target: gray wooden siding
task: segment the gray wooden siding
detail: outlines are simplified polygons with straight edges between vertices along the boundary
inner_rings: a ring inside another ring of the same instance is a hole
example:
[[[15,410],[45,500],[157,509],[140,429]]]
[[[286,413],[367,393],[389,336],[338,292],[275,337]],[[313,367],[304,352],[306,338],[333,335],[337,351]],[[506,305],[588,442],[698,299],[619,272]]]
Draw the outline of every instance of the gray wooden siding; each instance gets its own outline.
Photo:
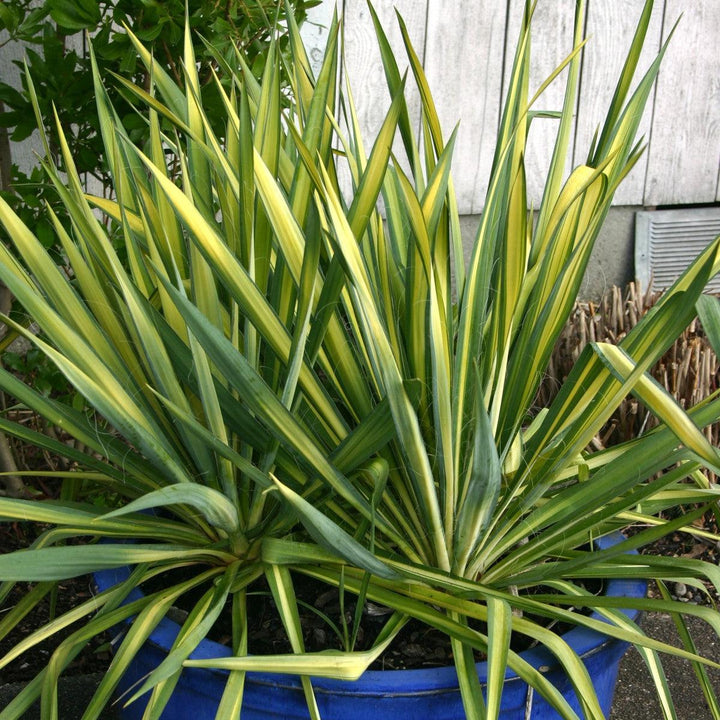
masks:
[[[616,196],[616,204],[652,206],[720,202],[720,2],[716,0],[657,0],[641,67],[647,67],[679,16],[683,15],[672,41],[641,128],[647,143],[647,151]],[[475,213],[482,209],[499,117],[500,103],[519,28],[524,0],[375,0],[374,5],[399,58],[404,58],[393,7],[402,14],[430,82],[446,136],[460,122],[454,162],[454,178],[462,213]],[[587,33],[590,39],[584,56],[583,73],[572,161],[582,162],[597,124],[601,122],[644,0],[588,0]],[[389,102],[365,0],[338,0],[338,8],[345,13],[346,60],[351,86],[369,144]],[[573,0],[540,0],[536,11],[532,83],[535,88],[571,48]],[[543,172],[549,161],[555,129],[554,120],[534,120],[527,158],[531,201],[538,203]],[[306,25],[305,34],[313,57],[319,61],[324,38],[323,26],[328,23],[336,1],[326,0],[311,15],[316,25]],[[564,91],[561,81],[548,88],[541,109],[559,109]]]
[[[667,54],[642,129],[649,147],[616,196],[616,204],[652,206],[720,202],[720,0],[657,0],[642,65],[647,66],[679,16],[683,15]],[[460,123],[455,151],[454,176],[461,213],[474,213],[482,210],[504,88],[525,0],[375,0],[375,7],[400,60],[404,57],[394,7],[402,14],[433,91],[446,136]],[[581,163],[597,124],[601,121],[644,0],[588,0],[587,33],[590,39],[584,54],[583,74],[572,160]],[[346,15],[345,42],[348,74],[368,145],[380,123],[389,101],[366,0],[325,0],[310,13],[312,21],[302,29],[314,64],[319,67],[328,27],[335,6]],[[571,46],[573,0],[539,0],[536,13],[532,84],[535,88],[566,54]],[[549,160],[555,128],[554,120],[534,121],[527,156],[531,201],[538,204],[543,171]],[[21,51],[10,44],[0,49],[0,73],[4,77],[18,77],[10,62]],[[562,82],[550,87],[540,107],[557,110],[562,102]],[[14,149],[14,160],[26,168],[34,163],[32,141]],[[417,97],[411,100],[417,113]]]

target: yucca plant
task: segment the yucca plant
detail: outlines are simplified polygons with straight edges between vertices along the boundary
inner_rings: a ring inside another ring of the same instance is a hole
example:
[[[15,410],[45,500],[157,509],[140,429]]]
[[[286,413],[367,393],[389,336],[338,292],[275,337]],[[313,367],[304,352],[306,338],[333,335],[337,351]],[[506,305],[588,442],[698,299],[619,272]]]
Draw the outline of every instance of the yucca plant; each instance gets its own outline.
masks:
[[[635,136],[661,57],[633,84],[653,4],[647,0],[609,111],[583,164],[566,174],[564,166],[578,86],[585,7],[577,2],[574,50],[532,97],[528,94],[532,8],[527,2],[483,215],[469,262],[463,256],[450,168],[454,134],[446,143],[422,68],[401,21],[412,79],[420,89],[422,133],[417,138],[405,98],[406,84],[377,17],[373,15],[392,103],[370,152],[365,152],[350,91],[340,86],[340,23],[331,28],[324,65],[315,79],[290,15],[292,99],[281,102],[278,57],[272,52],[259,85],[238,53],[230,91],[218,85],[227,113],[226,145],[217,142],[201,106],[192,42],[186,39],[183,88],[166,75],[137,40],[132,40],[153,81],[149,90],[117,78],[150,126],[148,146],[134,147],[96,77],[99,116],[116,195],[113,201],[86,196],[64,145],[65,176],[45,165],[73,221],[71,234],[54,222],[68,265],[58,269],[34,235],[0,201],[0,217],[21,256],[0,249],[0,276],[42,331],[27,337],[53,361],[96,411],[89,417],[46,398],[0,370],[1,388],[83,443],[85,454],[3,419],[0,428],[77,464],[64,499],[52,503],[0,498],[1,517],[43,523],[33,547],[0,557],[3,597],[17,580],[36,584],[0,621],[3,636],[61,580],[101,569],[131,565],[131,577],[25,637],[2,661],[3,665],[62,628],[78,625],[53,653],[47,667],[0,715],[19,719],[38,695],[46,718],[57,717],[57,678],[91,637],[132,618],[84,718],[97,717],[140,645],[182,595],[199,588],[172,652],[126,700],[150,697],[146,717],[159,717],[186,665],[229,669],[217,719],[239,716],[246,671],[265,670],[301,675],[310,717],[319,717],[310,677],[356,678],[387,648],[410,617],[448,635],[468,718],[497,718],[506,667],[521,675],[564,719],[578,716],[554,686],[520,656],[511,640],[526,635],[549,648],[571,678],[586,718],[604,715],[582,661],[551,626],[556,622],[587,627],[637,645],[650,667],[667,717],[674,716],[658,653],[670,652],[692,661],[713,713],[719,711],[701,659],[692,648],[671,648],[648,637],[617,608],[657,610],[700,617],[720,633],[716,611],[667,600],[616,600],[593,594],[582,580],[636,577],[720,586],[718,568],[695,560],[626,554],[670,532],[697,532],[691,521],[716,508],[718,493],[699,470],[720,467],[718,453],[699,430],[720,416],[716,396],[685,413],[646,373],[693,317],[705,283],[720,267],[716,240],[618,347],[596,342],[583,351],[557,398],[545,409],[532,405],[556,339],[571,311],[591,249],[616,188],[643,152]],[[294,585],[301,576],[392,611],[370,649],[306,653]],[[554,154],[536,220],[527,207],[523,155],[537,97],[565,70],[568,78]],[[276,656],[248,655],[246,601],[263,578],[276,605],[293,652]],[[591,454],[587,445],[628,392],[648,405],[661,422],[652,432],[617,448]],[[188,660],[223,611],[232,616],[232,658]],[[124,603],[131,589],[181,566],[186,572],[140,598]],[[593,540],[631,524],[640,530],[611,549],[595,550]],[[105,508],[83,502],[83,489],[100,485],[114,501]],[[474,668],[474,652],[488,656],[489,686],[482,690]],[[108,225],[117,225],[125,240],[126,264],[110,243]],[[702,300],[708,327],[717,327],[717,306]],[[398,133],[407,157],[399,164],[390,151]],[[658,516],[670,508],[692,508],[668,521]]]

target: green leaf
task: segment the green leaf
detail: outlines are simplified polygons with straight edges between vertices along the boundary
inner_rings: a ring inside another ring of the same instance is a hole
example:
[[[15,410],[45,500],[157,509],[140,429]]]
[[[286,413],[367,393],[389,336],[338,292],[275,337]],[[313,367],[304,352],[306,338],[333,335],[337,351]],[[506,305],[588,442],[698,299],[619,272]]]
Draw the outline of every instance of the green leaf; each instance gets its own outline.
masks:
[[[505,678],[505,671],[512,633],[512,614],[510,605],[504,601],[493,598],[487,600],[488,606],[488,664],[487,687],[487,720],[496,720],[500,717],[501,701]]]
[[[592,344],[592,346],[604,362],[608,364],[622,382],[626,382],[636,375],[632,391],[677,437],[683,444],[698,455],[711,469],[720,472],[720,455],[694,423],[673,398],[656,380],[647,374],[637,375],[633,361],[621,348],[603,343]]]
[[[128,667],[156,627],[166,616],[169,610],[182,594],[210,581],[222,571],[218,567],[213,569],[202,572],[183,582],[145,597],[145,605],[129,625],[121,641],[113,653],[113,659],[107,671],[104,675],[84,713],[82,720],[94,720],[99,712],[111,698],[114,691]]]
[[[228,678],[216,715],[216,720],[236,720],[240,715],[243,700],[246,674],[242,671],[230,671]],[[235,656],[243,656],[247,654],[248,629],[247,624],[247,595],[245,591],[240,590],[233,593],[232,606],[233,628],[233,651]]]
[[[159,683],[169,679],[180,671],[184,662],[207,635],[225,606],[230,587],[238,568],[238,562],[231,564],[218,583],[199,600],[183,625],[170,651],[126,702],[131,703],[149,690],[157,687]],[[162,708],[153,708],[154,694],[149,704],[156,716]]]
[[[95,0],[48,0],[51,18],[63,29],[73,32],[95,27],[100,21],[101,17],[99,3]]]
[[[475,656],[472,646],[466,644],[456,638],[451,638],[451,644],[455,667],[458,677],[458,682],[467,720],[485,720],[487,713],[482,690],[475,662]],[[456,613],[451,615],[454,621],[462,625],[467,625],[467,619]]]
[[[696,310],[707,338],[715,354],[720,357],[720,298],[709,295],[701,295],[696,302]]]
[[[99,521],[134,513],[147,509],[174,504],[186,504],[198,509],[211,524],[230,533],[236,533],[239,528],[237,510],[230,500],[221,493],[211,488],[200,485],[184,483],[180,485],[172,485],[158,489],[118,509],[100,516]]]
[[[387,84],[391,97],[397,97],[398,90],[404,83],[399,70],[395,54],[388,40],[384,29],[371,2],[367,2],[370,11],[381,56]],[[413,172],[413,176],[418,183],[419,190],[421,188],[422,172],[420,164],[419,153],[412,129],[412,125],[406,101],[402,100],[401,113],[398,119],[401,135]],[[415,64],[412,69],[415,71]]]
[[[90,505],[82,505],[69,502],[28,500],[12,498],[0,498],[0,518],[4,520],[23,520],[74,528],[88,535],[110,533],[170,539],[172,537],[191,543],[202,542],[204,538],[202,534],[182,524],[163,518],[140,516],[130,519],[109,519],[101,517],[102,510]],[[63,477],[72,477],[76,472],[69,472]]]
[[[108,543],[103,545],[52,547],[35,550],[20,550],[0,556],[0,581],[17,581],[38,582],[67,579],[101,570],[148,562],[162,562],[176,559],[193,560],[232,560],[233,556],[216,550],[163,544],[151,545],[116,545]]]
[[[502,478],[501,464],[497,451],[490,421],[479,392],[476,403],[476,426],[474,435],[473,456],[471,471],[458,512],[456,546],[458,555],[456,559],[457,567],[463,571],[476,545],[481,539],[481,535],[487,526],[498,502]]]
[[[294,587],[290,573],[285,566],[272,566],[267,569],[265,574],[276,606],[292,648],[294,655],[302,655],[304,651],[303,630],[301,623]],[[311,720],[321,720],[310,677],[302,674],[301,681],[308,710],[310,714]]]
[[[404,624],[405,620],[401,615],[394,615],[385,625],[372,649],[364,652],[346,652],[330,650],[298,655],[276,655],[233,657],[196,660],[189,660],[184,663],[185,667],[200,667],[233,670],[298,674],[309,676],[333,678],[344,680],[357,680],[374,661],[385,651]]]
[[[3,4],[0,8],[0,30],[7,30],[10,35],[14,34],[17,28],[20,19],[19,14],[16,8],[9,7]]]
[[[274,477],[276,487],[298,515],[305,528],[314,540],[331,552],[338,554],[352,564],[380,577],[391,578],[397,577],[395,572],[379,559],[363,547],[349,535],[308,502]]]

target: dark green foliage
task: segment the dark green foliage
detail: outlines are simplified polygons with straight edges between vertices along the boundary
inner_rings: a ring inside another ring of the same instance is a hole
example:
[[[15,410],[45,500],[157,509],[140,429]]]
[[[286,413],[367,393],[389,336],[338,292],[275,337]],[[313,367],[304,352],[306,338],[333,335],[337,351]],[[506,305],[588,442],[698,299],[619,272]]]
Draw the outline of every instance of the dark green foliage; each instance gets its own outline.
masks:
[[[7,30],[7,42],[22,41],[29,44],[26,61],[37,92],[40,110],[52,144],[54,133],[53,110],[68,136],[71,152],[79,171],[105,185],[108,179],[98,127],[89,54],[85,52],[86,33],[90,33],[101,74],[108,79],[114,72],[129,78],[141,86],[147,86],[149,80],[123,27],[129,27],[170,73],[180,82],[183,71],[181,63],[186,6],[185,0],[168,0],[153,3],[143,0],[45,0],[32,8],[30,0],[4,0],[0,6],[0,31]],[[253,72],[260,78],[274,25],[280,27],[279,47],[284,50],[287,38],[282,34],[285,5],[274,0],[188,0],[187,9],[197,59],[205,73],[202,78],[204,107],[212,124],[221,137],[224,111],[212,81],[211,68],[219,69],[207,51],[203,38],[228,60],[233,60],[233,44],[240,47]],[[20,64],[24,91],[20,91],[0,81],[0,128],[6,128],[12,142],[24,140],[36,129],[36,121],[26,89],[24,67]],[[26,221],[39,217],[37,199],[48,199],[42,175],[33,171],[28,176],[14,167],[9,188],[2,188],[4,197]],[[142,144],[148,128],[116,87],[109,87],[112,100],[134,140]],[[320,0],[289,0],[298,21],[303,21],[307,9]]]
[[[64,377],[56,367],[48,361],[46,356],[36,348],[32,348],[24,353],[20,353],[8,351],[3,354],[3,364],[5,368],[11,370],[41,394],[48,396],[66,395],[68,391],[68,384]]]

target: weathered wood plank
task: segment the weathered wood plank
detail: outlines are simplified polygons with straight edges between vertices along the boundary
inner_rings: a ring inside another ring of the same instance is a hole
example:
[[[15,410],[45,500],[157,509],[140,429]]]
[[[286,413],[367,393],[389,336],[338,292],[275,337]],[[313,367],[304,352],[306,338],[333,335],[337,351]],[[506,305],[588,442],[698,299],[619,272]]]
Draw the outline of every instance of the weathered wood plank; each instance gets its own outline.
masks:
[[[575,3],[568,0],[556,0],[552,2],[539,2],[533,18],[533,36],[531,72],[529,93],[531,97],[542,83],[567,56],[573,47],[574,11]],[[545,180],[552,156],[559,122],[554,119],[540,118],[533,121],[530,129],[526,158],[528,199],[536,208],[540,204]],[[523,16],[524,0],[510,0],[509,5],[510,10],[508,26],[508,49],[505,72],[506,82],[510,72],[514,51],[519,35]],[[534,110],[557,111],[562,109],[567,73],[566,69],[550,86],[535,106]],[[568,171],[573,151],[572,141],[567,157]]]
[[[308,55],[313,72],[317,76],[322,65],[327,39],[335,8],[335,3],[324,1],[308,11],[306,20],[301,28],[300,33]]]
[[[483,202],[494,142],[502,90],[500,77],[507,77],[511,57],[504,58],[505,46],[511,55],[519,30],[524,0],[477,0],[473,4],[456,0],[376,0],[375,4],[403,69],[407,64],[393,9],[396,5],[406,21],[418,53],[424,62],[446,135],[461,121],[453,173],[462,213],[479,212]],[[661,31],[666,35],[681,11],[684,17],[671,44],[659,80],[655,101],[641,128],[650,142],[648,153],[617,193],[616,204],[670,204],[720,201],[720,53],[716,48],[720,27],[720,2],[716,0],[657,0],[642,67],[646,67],[659,44]],[[586,48],[573,162],[583,162],[590,138],[606,109],[643,0],[588,0],[588,31],[590,42]],[[387,109],[389,97],[365,0],[344,0],[337,5],[346,17],[345,37],[347,68],[360,112],[364,140],[369,147]],[[540,0],[535,17],[532,92],[571,48],[573,0]],[[552,120],[534,121],[527,157],[530,199],[537,205],[540,199],[541,183],[551,155],[557,124]],[[335,0],[326,0],[312,11],[303,32],[314,67],[318,68]],[[537,109],[560,109],[565,85],[562,76],[550,89]],[[28,167],[33,165],[33,142],[13,147],[13,159]],[[12,44],[0,50],[0,72],[5,78],[15,73],[10,56],[17,48]],[[411,96],[411,110],[418,116],[417,95]],[[401,143],[394,148],[402,158]],[[661,17],[664,11],[665,27],[661,29]]]
[[[390,105],[390,97],[386,82],[372,20],[365,0],[344,0],[346,69],[358,113],[364,143],[368,153]],[[395,2],[378,2],[374,4],[378,16],[394,52],[401,74],[409,65],[395,14],[395,8],[404,19],[415,50],[420,58],[424,60],[424,51],[426,24],[426,0],[395,0]],[[410,77],[408,83],[409,108],[412,116],[419,119],[419,98]],[[397,140],[394,149],[398,157],[403,158],[404,152],[401,141]]]
[[[8,32],[3,30],[0,34],[0,75],[3,81],[18,89],[21,89],[20,71],[15,62],[22,61],[25,54],[26,44],[15,42],[7,42]],[[37,165],[36,153],[42,153],[42,148],[39,133],[35,132],[32,136],[21,142],[11,142],[11,160],[24,172],[28,172]]]
[[[480,212],[484,203],[493,156],[499,121],[507,8],[504,4],[491,0],[468,3],[461,0],[451,0],[443,3],[431,2],[429,6],[425,69],[446,139],[460,122],[453,161],[453,174],[460,212],[466,214]]]
[[[615,0],[593,0],[589,3],[586,35],[589,39],[584,51],[583,71],[576,137],[574,164],[584,163],[594,134],[602,124],[609,106],[639,19],[646,0],[628,0],[620,4]],[[615,205],[642,205],[648,158],[647,151],[618,189],[614,201]],[[662,30],[663,2],[657,2],[653,10],[644,50],[638,68],[639,78],[654,59],[660,47]],[[652,117],[652,96],[638,132],[648,141],[650,137]]]
[[[670,44],[658,81],[649,154],[648,175],[644,201],[646,205],[712,202],[717,198],[718,164],[720,157],[720,53],[718,49],[718,35],[720,31],[720,4],[715,0],[666,0],[664,36],[667,36],[677,17],[683,16]]]

